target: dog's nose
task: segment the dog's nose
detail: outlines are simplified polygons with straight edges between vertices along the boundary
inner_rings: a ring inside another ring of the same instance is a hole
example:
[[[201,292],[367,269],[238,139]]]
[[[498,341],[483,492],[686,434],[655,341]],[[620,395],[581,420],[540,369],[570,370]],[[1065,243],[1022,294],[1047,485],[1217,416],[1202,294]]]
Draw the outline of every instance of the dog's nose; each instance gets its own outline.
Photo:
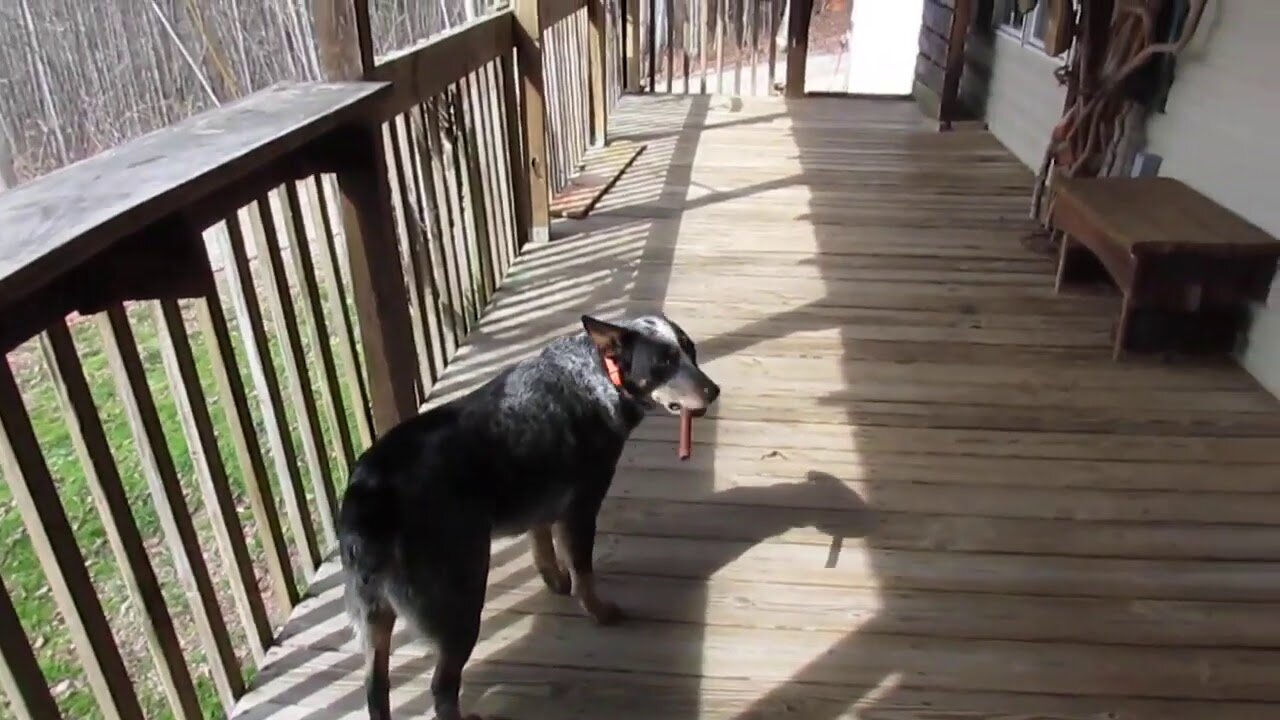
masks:
[[[708,405],[714,403],[718,397],[721,391],[720,387],[712,381],[704,390],[704,396]]]

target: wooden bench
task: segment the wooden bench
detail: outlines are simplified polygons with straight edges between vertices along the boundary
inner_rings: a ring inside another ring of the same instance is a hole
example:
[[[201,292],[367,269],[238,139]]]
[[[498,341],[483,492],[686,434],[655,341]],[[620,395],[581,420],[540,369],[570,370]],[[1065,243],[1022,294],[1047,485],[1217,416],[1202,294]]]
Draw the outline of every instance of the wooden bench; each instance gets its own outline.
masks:
[[[1060,178],[1055,181],[1050,225],[1063,234],[1055,290],[1059,292],[1069,284],[1088,283],[1108,276],[1124,295],[1114,335],[1113,358],[1124,352],[1230,352],[1247,321],[1248,303],[1265,301],[1280,255],[1280,241],[1179,181],[1169,178]]]

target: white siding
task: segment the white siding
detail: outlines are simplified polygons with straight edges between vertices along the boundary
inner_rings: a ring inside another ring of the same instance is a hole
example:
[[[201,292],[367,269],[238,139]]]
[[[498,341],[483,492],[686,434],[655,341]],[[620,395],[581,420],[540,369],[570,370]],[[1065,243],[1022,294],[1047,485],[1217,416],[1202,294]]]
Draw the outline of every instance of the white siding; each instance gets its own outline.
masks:
[[[1274,235],[1280,237],[1280,108],[1280,0],[1213,0],[1195,41],[1178,63],[1177,74],[1164,115],[1155,115],[1149,127],[1149,150],[1163,157],[1161,174],[1179,178]],[[1280,393],[1280,283],[1274,283],[1268,307],[1258,307],[1242,358],[1245,367],[1275,395]]]
[[[1163,157],[1160,174],[1179,178],[1280,238],[1280,69],[1280,0],[1210,0],[1209,10],[1192,45],[1179,62],[1177,76],[1167,104],[1167,114],[1154,116],[1149,129],[1149,150]],[[1029,167],[1037,168],[1052,128],[1060,116],[1064,93],[1050,75],[1057,62],[1003,34],[997,34],[986,120],[995,136]],[[1280,280],[1274,282],[1269,306],[1257,308],[1242,357],[1243,365],[1274,394],[1280,395]]]
[[[1003,32],[995,32],[991,76],[986,111],[988,124],[993,135],[1023,162],[1034,170],[1040,166],[1052,129],[1061,117],[1066,90],[1051,75],[1060,62],[1031,47],[1024,47],[1015,39]]]

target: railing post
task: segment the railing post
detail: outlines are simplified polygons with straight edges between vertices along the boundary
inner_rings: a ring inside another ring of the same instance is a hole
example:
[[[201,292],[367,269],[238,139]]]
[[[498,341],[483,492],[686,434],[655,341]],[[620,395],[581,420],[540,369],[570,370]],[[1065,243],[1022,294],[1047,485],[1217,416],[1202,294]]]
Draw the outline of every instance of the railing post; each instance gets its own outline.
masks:
[[[625,0],[625,11],[624,26],[626,31],[624,39],[627,45],[625,70],[626,74],[624,85],[627,92],[632,93],[642,92],[640,73],[642,49],[641,33],[642,29],[640,0]]]
[[[786,74],[785,94],[787,98],[804,98],[809,34],[813,0],[789,0],[788,46]]]
[[[606,15],[605,0],[586,0],[587,10],[590,26],[588,36],[592,132],[592,143],[600,148],[607,144],[608,107],[606,61]]]
[[[521,124],[524,130],[524,172],[528,176],[527,189],[529,197],[527,224],[533,241],[549,240],[550,200],[545,127],[546,121],[544,68],[542,46],[541,8],[539,0],[514,0],[514,32],[517,60],[517,70],[522,82],[521,105]]]
[[[959,104],[960,86],[965,63],[965,52],[967,36],[971,25],[973,5],[971,0],[956,0],[948,40],[947,58],[940,104],[940,124],[948,130],[959,115]]]
[[[343,148],[344,165],[337,173],[345,242],[348,246],[355,303],[366,360],[375,434],[381,434],[403,419],[416,415],[419,401],[414,392],[416,364],[404,274],[395,232],[391,195],[382,134],[377,126],[366,126],[352,133],[349,147]],[[361,80],[372,69],[374,60],[370,29],[368,0],[313,0],[320,55],[327,80]]]

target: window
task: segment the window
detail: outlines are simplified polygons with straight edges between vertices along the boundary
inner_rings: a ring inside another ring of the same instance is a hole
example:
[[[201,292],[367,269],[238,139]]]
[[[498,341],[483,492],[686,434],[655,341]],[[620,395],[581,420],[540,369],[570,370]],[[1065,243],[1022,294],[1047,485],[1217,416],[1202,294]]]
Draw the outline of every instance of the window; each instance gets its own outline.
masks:
[[[1022,45],[1043,49],[1048,27],[1049,13],[1046,7],[1048,0],[1040,0],[1034,9],[1024,15],[1019,10],[1017,0],[996,0],[993,21],[999,30],[1019,40]]]

